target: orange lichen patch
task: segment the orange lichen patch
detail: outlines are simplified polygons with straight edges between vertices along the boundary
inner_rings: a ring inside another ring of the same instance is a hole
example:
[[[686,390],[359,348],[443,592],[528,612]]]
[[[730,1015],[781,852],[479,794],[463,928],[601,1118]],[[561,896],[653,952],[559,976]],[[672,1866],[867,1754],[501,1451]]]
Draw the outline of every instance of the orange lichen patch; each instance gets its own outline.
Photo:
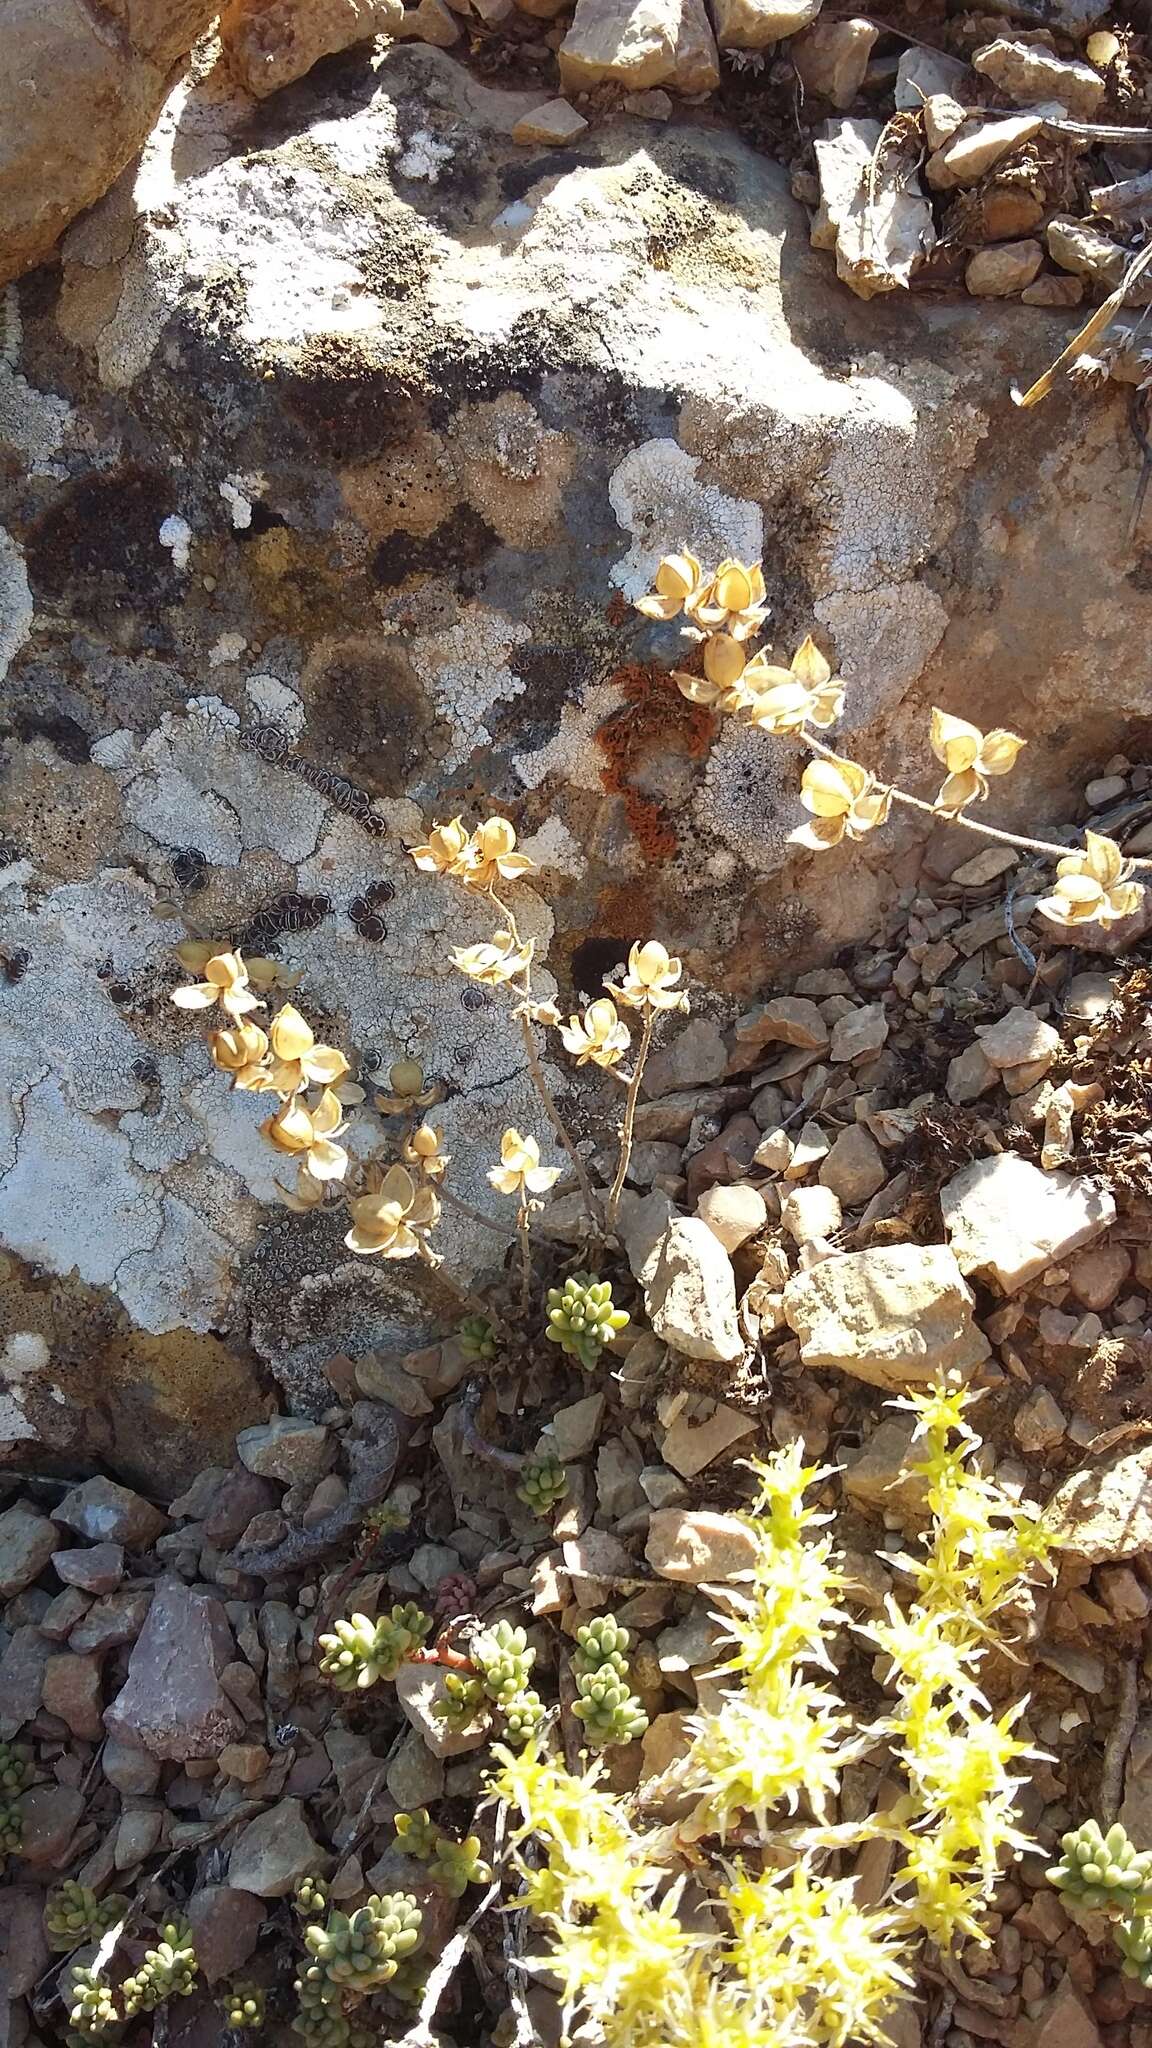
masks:
[[[659,800],[635,787],[636,772],[646,755],[657,749],[678,751],[695,760],[706,756],[718,723],[712,712],[685,699],[667,672],[654,664],[630,663],[621,668],[611,680],[622,690],[625,701],[605,720],[593,738],[606,759],[600,775],[604,789],[622,796],[629,829],[649,862],[665,862],[677,852],[678,840],[666,808]]]

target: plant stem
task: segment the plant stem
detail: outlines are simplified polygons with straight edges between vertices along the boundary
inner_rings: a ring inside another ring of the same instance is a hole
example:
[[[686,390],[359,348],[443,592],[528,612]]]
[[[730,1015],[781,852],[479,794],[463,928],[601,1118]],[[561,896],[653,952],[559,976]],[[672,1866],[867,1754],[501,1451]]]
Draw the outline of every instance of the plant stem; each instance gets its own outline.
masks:
[[[510,1341],[512,1334],[508,1325],[493,1306],[446,1275],[442,1261],[431,1250],[424,1239],[418,1239],[420,1261],[436,1275],[441,1287],[453,1297],[464,1313],[483,1317],[490,1325],[495,1335]]]
[[[916,797],[894,785],[881,783],[895,802],[914,809],[939,821],[956,824],[993,841],[1044,855],[1059,860],[1075,852],[1076,848],[1018,834],[987,824],[960,811],[942,811],[926,800]],[[806,726],[798,736],[810,751],[824,758],[835,760],[839,758],[835,749],[819,741]],[[1136,869],[1152,869],[1152,858],[1134,858],[1127,864]]]
[[[440,1183],[436,1190],[440,1199],[470,1220],[497,1235],[506,1243],[506,1231],[504,1227],[465,1201],[444,1183]]]
[[[531,1248],[529,1230],[529,1212],[527,1199],[523,1198],[518,1208],[517,1223],[520,1241],[522,1267],[521,1271],[520,1312],[522,1317],[526,1317],[530,1306],[532,1269]]]
[[[656,1013],[653,1007],[645,1006],[641,1039],[629,1084],[621,1130],[619,1158],[615,1177],[608,1199],[605,1218],[605,1230],[611,1235],[614,1228],[616,1215],[630,1160],[641,1080],[652,1039]]]

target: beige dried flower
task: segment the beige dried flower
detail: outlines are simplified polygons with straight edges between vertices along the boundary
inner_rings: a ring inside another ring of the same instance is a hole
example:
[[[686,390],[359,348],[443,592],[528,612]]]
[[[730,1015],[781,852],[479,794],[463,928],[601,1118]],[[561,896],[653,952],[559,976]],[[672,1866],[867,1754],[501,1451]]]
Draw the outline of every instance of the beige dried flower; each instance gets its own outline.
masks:
[[[417,1187],[403,1165],[393,1165],[385,1175],[378,1190],[359,1197],[351,1203],[352,1227],[345,1237],[344,1243],[354,1253],[392,1258],[408,1258],[419,1252],[421,1238],[434,1228],[440,1217],[440,1203],[432,1188],[427,1184]]]
[[[760,564],[746,565],[735,559],[728,559],[721,563],[714,576],[704,588],[694,591],[685,602],[685,609],[698,627],[709,633],[721,631],[738,640],[745,640],[758,631],[768,617],[764,579]]]
[[[1008,774],[1026,741],[1006,729],[997,729],[985,734],[977,726],[933,708],[931,716],[930,740],[934,756],[948,769],[948,775],[935,801],[935,809],[956,812],[976,798],[983,799],[988,796],[988,778]]]
[[[408,849],[411,858],[421,871],[460,877],[466,872],[471,852],[471,839],[464,827],[461,816],[457,816],[446,825],[433,825],[426,843]]]
[[[655,940],[634,944],[630,950],[627,973],[623,981],[614,991],[617,1000],[633,1008],[667,1009],[687,1009],[687,997],[673,988],[682,973],[681,959],[669,955],[664,946]]]
[[[591,1062],[603,1068],[609,1068],[617,1064],[630,1045],[630,1033],[619,1016],[614,1002],[605,997],[592,1002],[585,1011],[583,1017],[571,1016],[568,1025],[560,1027],[560,1035],[566,1050],[574,1056],[579,1067]]]
[[[378,1093],[374,1098],[375,1107],[386,1115],[410,1114],[415,1108],[425,1108],[442,1099],[444,1089],[440,1083],[427,1083],[420,1062],[410,1058],[403,1058],[392,1063],[389,1069],[390,1093]]]
[[[269,1039],[275,1059],[272,1076],[276,1088],[284,1097],[295,1094],[308,1085],[335,1086],[350,1072],[349,1062],[337,1048],[318,1043],[308,1022],[292,1004],[284,1004],[269,1027]]]
[[[269,1047],[268,1035],[253,1022],[243,1022],[231,1029],[211,1033],[209,1040],[209,1049],[214,1066],[231,1077],[232,1086],[243,1091],[257,1092],[271,1087],[271,1078],[265,1063]]]
[[[809,635],[797,650],[788,669],[771,666],[757,657],[749,666],[745,682],[751,694],[748,715],[751,723],[763,730],[780,734],[798,734],[807,722],[827,729],[843,711],[844,685]]]
[[[310,1107],[297,1097],[290,1097],[261,1127],[262,1134],[278,1151],[298,1157],[315,1180],[324,1181],[343,1178],[348,1168],[348,1154],[334,1139],[343,1129],[342,1106],[332,1090],[324,1089],[316,1106]]]
[[[240,953],[224,952],[210,955],[202,968],[206,979],[200,982],[174,990],[170,999],[176,1006],[186,1010],[200,1010],[209,1008],[218,1003],[236,1021],[260,1005],[260,999],[250,990],[247,969]]]
[[[477,827],[470,841],[471,859],[461,875],[467,887],[475,891],[488,890],[499,880],[514,880],[534,869],[536,864],[528,856],[516,852],[516,831],[508,820],[497,816],[487,820]]]
[[[703,569],[695,557],[685,552],[663,558],[656,571],[653,592],[636,601],[634,608],[645,616],[667,622],[676,616],[704,583]]]
[[[304,1164],[298,1168],[295,1191],[280,1187],[278,1191],[280,1200],[284,1206],[297,1213],[308,1213],[323,1204],[332,1184],[315,1179]]]
[[[1084,852],[1067,856],[1058,862],[1053,894],[1040,900],[1036,908],[1051,921],[1066,927],[1095,922],[1106,926],[1139,910],[1144,894],[1144,886],[1130,879],[1133,871],[1115,841],[1086,829]]]
[[[498,986],[508,982],[527,969],[533,957],[535,942],[532,938],[519,945],[508,930],[498,930],[492,941],[463,948],[452,948],[453,964],[466,976],[489,986]]]
[[[812,814],[812,821],[788,834],[790,842],[819,852],[837,844],[846,836],[855,840],[886,820],[891,806],[891,790],[877,783],[872,774],[855,762],[831,755],[810,761],[802,776],[801,801]]]
[[[520,1004],[512,1011],[512,1015],[517,1018],[524,1017],[532,1022],[550,1027],[558,1026],[561,1021],[561,1014],[554,1000],[548,999],[543,1001],[528,1000]]]
[[[500,1192],[507,1195],[541,1194],[551,1188],[559,1177],[561,1168],[541,1166],[539,1144],[531,1135],[523,1136],[512,1127],[504,1131],[501,1141],[501,1164],[488,1172],[488,1180]]]
[[[705,640],[703,661],[704,674],[701,678],[678,670],[671,671],[682,695],[690,701],[727,713],[735,713],[749,708],[751,671],[760,656],[750,663],[740,642],[728,633],[716,633]]]
[[[414,1168],[429,1180],[442,1180],[449,1163],[449,1156],[442,1149],[443,1143],[442,1134],[424,1121],[406,1138],[402,1147],[402,1156],[406,1164]]]

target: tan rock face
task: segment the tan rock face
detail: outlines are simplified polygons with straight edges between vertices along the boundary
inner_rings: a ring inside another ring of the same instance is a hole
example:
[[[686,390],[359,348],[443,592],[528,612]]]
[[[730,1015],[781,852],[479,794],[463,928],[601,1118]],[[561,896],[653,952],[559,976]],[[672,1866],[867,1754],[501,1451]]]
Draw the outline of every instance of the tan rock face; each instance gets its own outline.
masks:
[[[311,0],[303,7],[298,0],[234,0],[222,13],[219,31],[229,64],[240,85],[261,99],[308,73],[319,60],[376,35],[395,32],[403,19],[403,0]]]
[[[109,0],[100,11],[72,5],[69,0],[6,0],[0,14],[3,62],[0,66],[0,286],[48,256],[67,224],[84,208],[101,197],[149,133],[162,104],[173,67],[215,16],[211,0]]]
[[[720,82],[715,40],[700,0],[608,0],[577,0],[576,12],[559,54],[561,79],[566,91],[578,91],[610,79],[637,89],[670,85],[691,94],[711,90]]]
[[[800,1340],[802,1360],[810,1368],[835,1368],[885,1388],[901,1389],[934,1379],[940,1373],[968,1371],[989,1355],[989,1344],[972,1319],[972,1297],[951,1251],[945,1246],[898,1245],[871,1249],[824,1261],[810,1271],[794,1274],[784,1287],[784,1313]]]

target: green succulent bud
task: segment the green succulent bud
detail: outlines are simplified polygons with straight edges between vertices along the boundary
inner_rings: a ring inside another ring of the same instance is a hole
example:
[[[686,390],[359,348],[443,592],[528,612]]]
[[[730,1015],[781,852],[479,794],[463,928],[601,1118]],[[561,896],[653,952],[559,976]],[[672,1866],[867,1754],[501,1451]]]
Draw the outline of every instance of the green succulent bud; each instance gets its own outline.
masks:
[[[631,1640],[629,1631],[609,1613],[577,1628],[577,1649],[572,1661],[577,1676],[609,1669],[622,1680],[628,1676],[627,1651]]]
[[[535,1735],[545,1714],[544,1705],[535,1691],[527,1687],[503,1706],[505,1741],[512,1750],[519,1750]]]
[[[389,1996],[405,2004],[418,2005],[425,1989],[430,1967],[429,1959],[419,1954],[400,1961],[394,1976],[387,1987]],[[378,2048],[378,2042],[372,2042],[367,2048]]]
[[[443,1694],[434,1702],[433,1711],[437,1718],[444,1720],[450,1729],[456,1731],[465,1728],[484,1711],[486,1703],[485,1688],[480,1678],[450,1671],[445,1674]]]
[[[1152,1987],[1152,1919],[1142,1915],[1135,1915],[1116,1924],[1113,1929],[1113,1938],[1121,1956],[1121,1967],[1124,1975],[1135,1978],[1146,1987]]]
[[[383,1896],[374,1895],[350,1916],[333,1908],[324,1927],[316,1923],[305,1928],[304,1941],[323,1982],[336,1993],[348,1991],[363,1995],[387,1984],[394,1975],[399,1961],[411,1954],[419,1943],[422,1913],[412,1896],[399,1893]]]
[[[597,1670],[583,1672],[576,1681],[579,1697],[572,1707],[573,1715],[583,1722],[586,1735],[594,1747],[603,1748],[626,1743],[643,1734],[648,1725],[648,1718],[639,1699],[630,1693],[626,1676],[620,1677],[609,1665]]]
[[[471,1648],[472,1660],[479,1670],[487,1697],[501,1706],[525,1687],[535,1659],[536,1652],[528,1647],[526,1630],[503,1619],[476,1635]]]
[[[125,2014],[129,2018],[142,2011],[152,2011],[168,1997],[191,1995],[199,1967],[192,1943],[191,1932],[185,1923],[174,1922],[163,1925],[160,1940],[154,1948],[147,1950],[139,1970],[124,1981],[121,1990]]]
[[[129,1903],[126,1895],[113,1892],[100,1901],[92,1890],[73,1880],[66,1880],[47,1894],[44,1911],[45,1925],[51,1948],[57,1951],[67,1951],[100,1938],[125,1912]]]
[[[0,1740],[0,1807],[13,1801],[25,1790],[32,1775],[32,1766],[27,1756],[7,1741]]]
[[[264,2024],[266,2013],[266,1994],[262,1988],[246,1980],[240,1980],[230,1987],[224,2000],[222,2008],[227,2027],[237,2031],[256,2030]]]
[[[291,2027],[311,2048],[350,2048],[352,2030],[343,2012],[339,1993],[327,1984],[321,1965],[308,1964],[294,1984],[298,2008]]]
[[[74,2038],[81,2042],[99,2038],[119,2023],[111,1989],[107,1982],[92,1969],[76,1966],[71,1970],[65,1995],[69,2009],[69,2024]]]
[[[525,1458],[516,1490],[518,1498],[529,1506],[537,1515],[547,1516],[568,1490],[568,1474],[564,1465],[554,1453],[545,1452],[537,1456]]]
[[[293,1896],[294,1911],[302,1918],[310,1918],[322,1914],[327,1907],[328,1897],[324,1879],[310,1873],[299,1880]]]
[[[429,1873],[452,1898],[460,1898],[469,1885],[488,1882],[492,1875],[491,1867],[481,1858],[481,1839],[473,1834],[460,1843],[445,1837],[438,1837]]]
[[[1105,1834],[1093,1819],[1062,1837],[1062,1858],[1047,1874],[1051,1883],[1071,1902],[1090,1910],[1104,1910],[1113,1920],[1152,1911],[1152,1851],[1137,1851],[1123,1826],[1117,1822]]]
[[[559,1344],[565,1353],[575,1357],[586,1370],[594,1369],[603,1347],[630,1322],[629,1312],[614,1308],[611,1284],[587,1272],[578,1272],[568,1277],[562,1288],[549,1288],[546,1303],[548,1339]]]
[[[412,1602],[392,1607],[390,1614],[374,1622],[360,1613],[336,1621],[332,1632],[321,1635],[319,1642],[324,1653],[319,1668],[339,1690],[367,1689],[382,1678],[393,1679],[403,1663],[424,1642],[432,1627],[432,1619]]]
[[[396,1813],[393,1822],[397,1837],[397,1846],[405,1852],[423,1861],[429,1861],[436,1852],[438,1837],[427,1810],[423,1808],[410,1813]]]
[[[478,1314],[466,1316],[461,1322],[457,1332],[457,1341],[465,1358],[471,1362],[490,1362],[497,1357],[497,1344],[492,1326],[486,1318]]]
[[[18,1853],[22,1845],[23,1825],[21,1810],[15,1798],[0,1801],[0,1861],[5,1855]]]
[[[400,1532],[410,1525],[411,1517],[409,1512],[399,1505],[386,1500],[365,1511],[361,1519],[361,1529],[364,1534],[376,1540],[388,1535]]]

